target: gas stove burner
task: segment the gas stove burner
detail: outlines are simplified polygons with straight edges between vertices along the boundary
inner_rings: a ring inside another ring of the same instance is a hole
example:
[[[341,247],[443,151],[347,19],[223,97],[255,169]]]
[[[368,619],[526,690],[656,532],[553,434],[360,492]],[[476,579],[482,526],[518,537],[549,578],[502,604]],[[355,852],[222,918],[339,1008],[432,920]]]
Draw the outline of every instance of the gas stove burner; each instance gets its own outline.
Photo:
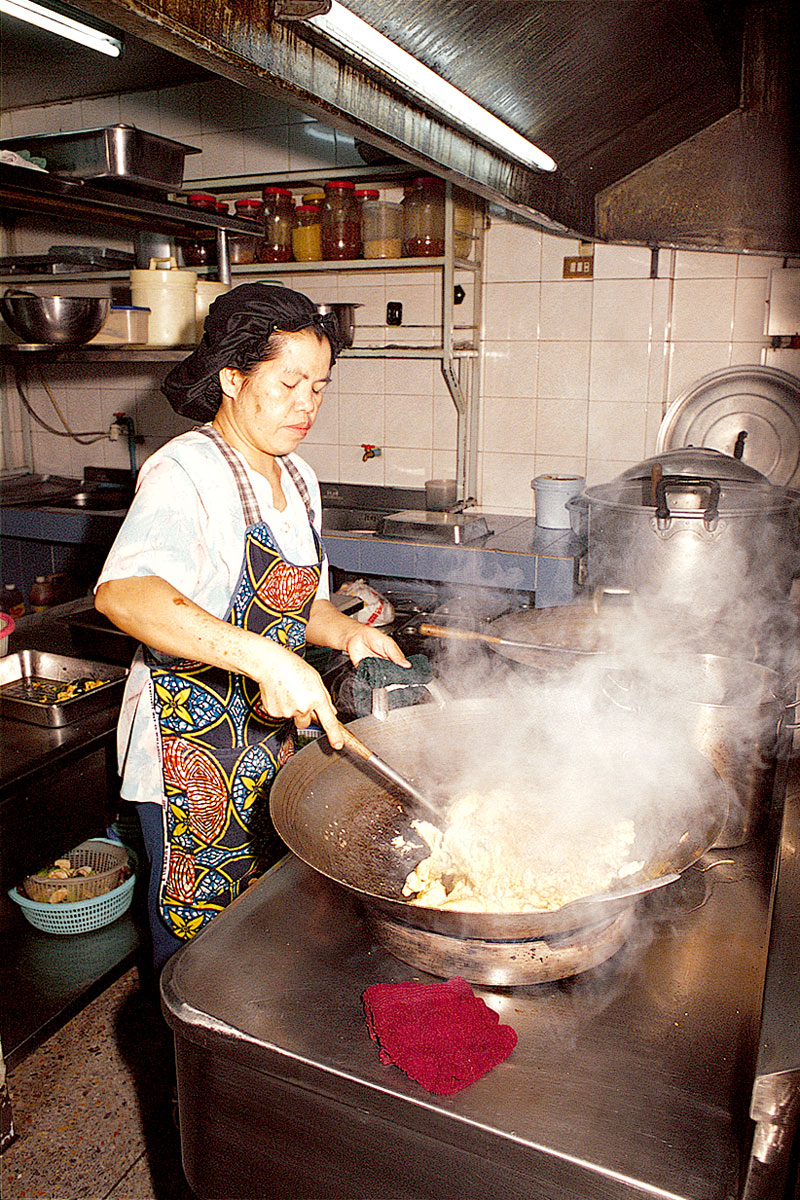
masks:
[[[430,974],[443,977],[460,976],[472,984],[500,987],[529,985],[552,982],[580,974],[602,964],[620,950],[630,935],[634,920],[635,900],[606,920],[553,936],[522,940],[487,940],[457,937],[409,926],[375,912],[365,912],[366,919],[377,941],[396,958]]]

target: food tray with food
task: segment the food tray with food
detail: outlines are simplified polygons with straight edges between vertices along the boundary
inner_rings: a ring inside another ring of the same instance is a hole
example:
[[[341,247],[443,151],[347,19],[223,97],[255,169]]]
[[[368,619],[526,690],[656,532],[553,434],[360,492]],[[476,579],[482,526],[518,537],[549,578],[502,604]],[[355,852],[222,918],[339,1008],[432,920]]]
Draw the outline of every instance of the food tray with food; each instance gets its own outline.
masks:
[[[0,659],[0,712],[5,716],[42,726],[59,727],[68,724],[119,702],[127,673],[124,667],[34,650],[24,650]]]
[[[105,894],[117,887],[130,872],[128,851],[125,847],[105,839],[92,839],[81,844],[40,872],[27,877],[23,882],[22,891],[29,899],[39,902],[54,904],[81,901]]]

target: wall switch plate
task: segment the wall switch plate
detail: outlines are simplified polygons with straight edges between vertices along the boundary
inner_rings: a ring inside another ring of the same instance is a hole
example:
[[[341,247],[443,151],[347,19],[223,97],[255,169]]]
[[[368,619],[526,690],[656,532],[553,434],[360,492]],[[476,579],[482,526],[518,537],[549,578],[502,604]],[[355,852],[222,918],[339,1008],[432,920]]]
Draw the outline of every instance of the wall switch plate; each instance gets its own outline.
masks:
[[[593,256],[588,255],[582,256],[565,256],[563,260],[563,279],[588,279],[593,278]]]

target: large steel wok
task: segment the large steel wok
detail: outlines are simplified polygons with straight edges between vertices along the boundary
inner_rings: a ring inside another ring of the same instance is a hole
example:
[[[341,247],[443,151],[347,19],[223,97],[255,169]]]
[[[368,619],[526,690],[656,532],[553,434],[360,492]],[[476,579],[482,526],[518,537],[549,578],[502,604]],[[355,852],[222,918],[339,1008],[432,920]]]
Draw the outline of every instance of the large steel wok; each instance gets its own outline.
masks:
[[[585,601],[552,608],[525,608],[506,613],[481,625],[480,634],[490,649],[513,664],[549,673],[569,670],[586,662],[587,656],[613,660],[625,654],[635,636],[650,648],[668,652],[756,653],[743,631],[729,628],[718,620],[711,629],[702,619],[661,604],[644,606],[634,597],[627,603],[593,605]],[[472,631],[436,626],[442,637],[446,635],[460,639],[476,635]],[[430,627],[422,624],[421,632]]]
[[[356,895],[370,914],[414,929],[459,938],[506,941],[548,937],[601,922],[635,903],[627,892],[633,887],[660,887],[699,859],[713,844],[727,816],[727,800],[716,771],[696,750],[686,750],[697,785],[690,794],[676,797],[673,780],[666,774],[644,803],[630,804],[638,835],[630,858],[645,861],[642,869],[625,880],[619,891],[573,902],[556,910],[498,914],[449,911],[412,905],[401,894],[406,875],[429,851],[410,823],[415,814],[401,794],[343,754],[331,751],[326,741],[307,745],[279,772],[271,793],[271,814],[278,834],[295,854],[315,870]],[[441,709],[428,705],[394,710],[385,722],[369,716],[351,723],[350,728],[383,758],[428,792],[447,793],[449,781],[462,779],[465,751],[482,738],[489,747],[501,717],[492,698],[459,700]],[[612,765],[624,806],[626,755]],[[642,754],[652,754],[652,747],[642,747]]]

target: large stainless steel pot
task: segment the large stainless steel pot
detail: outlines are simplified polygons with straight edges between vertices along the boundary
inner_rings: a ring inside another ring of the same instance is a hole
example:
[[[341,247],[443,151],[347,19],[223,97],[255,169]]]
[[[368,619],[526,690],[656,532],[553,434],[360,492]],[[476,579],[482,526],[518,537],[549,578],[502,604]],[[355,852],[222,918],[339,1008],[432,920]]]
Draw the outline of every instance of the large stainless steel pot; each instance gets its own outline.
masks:
[[[773,486],[733,457],[714,451],[691,449],[671,451],[639,464],[608,484],[587,488],[569,503],[575,524],[585,524],[587,540],[587,580],[590,585],[628,586],[643,596],[655,596],[666,603],[686,606],[710,615],[725,611],[732,604],[758,594],[769,601],[784,599],[800,569],[800,495],[788,489]]]
[[[272,788],[270,809],[277,832],[293,852],[314,869],[359,897],[379,939],[392,951],[428,934],[475,940],[483,946],[540,938],[605,925],[636,903],[627,890],[570,903],[557,910],[501,914],[458,912],[410,905],[402,896],[402,885],[409,871],[429,852],[410,824],[411,817],[396,794],[364,768],[320,742],[307,745],[280,771]],[[371,747],[415,782],[442,789],[463,775],[465,748],[484,738],[488,753],[502,717],[492,699],[459,700],[441,710],[428,705],[394,710],[383,723],[372,716],[353,722],[351,728]],[[637,840],[631,855],[645,863],[641,870],[624,881],[634,890],[668,882],[702,856],[715,840],[727,814],[727,803],[716,772],[696,751],[689,751],[697,787],[675,804],[675,786],[667,771],[643,804],[630,802],[636,818]],[[625,796],[626,776],[632,762],[624,755],[611,765],[621,798]],[[668,806],[664,789],[670,789]]]
[[[606,694],[617,704],[665,711],[683,721],[692,744],[708,759],[719,775],[728,796],[728,817],[714,844],[719,847],[733,847],[748,843],[770,811],[777,763],[794,727],[786,715],[795,705],[779,674],[763,665],[739,658],[708,654],[654,655],[648,661],[609,668]]]

